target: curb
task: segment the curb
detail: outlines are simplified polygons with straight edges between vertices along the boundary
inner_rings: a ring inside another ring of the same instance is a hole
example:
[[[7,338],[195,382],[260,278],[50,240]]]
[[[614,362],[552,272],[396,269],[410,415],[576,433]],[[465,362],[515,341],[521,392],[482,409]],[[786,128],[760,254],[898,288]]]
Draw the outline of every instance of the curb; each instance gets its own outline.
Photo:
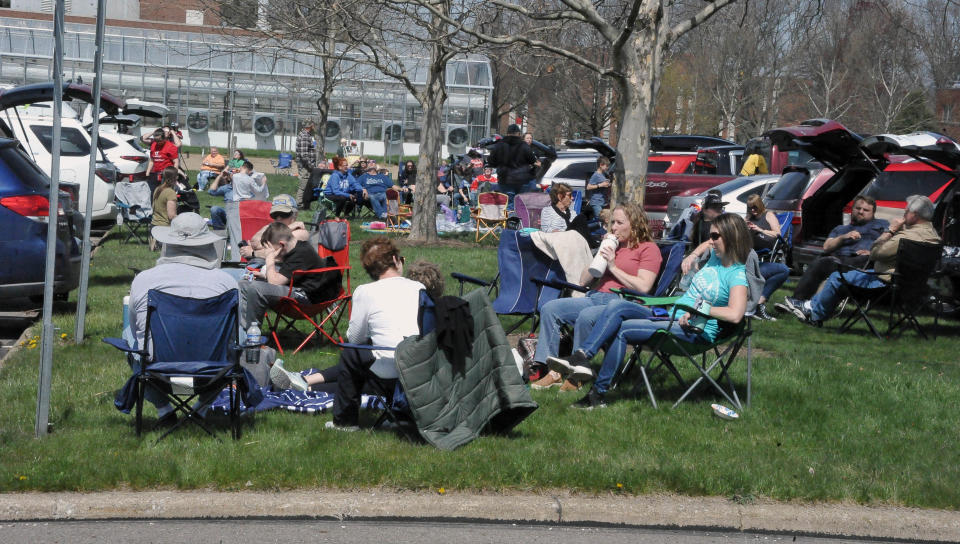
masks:
[[[581,496],[563,492],[555,494],[485,494],[368,490],[360,491],[319,490],[284,492],[122,491],[91,493],[20,493],[0,494],[0,521],[143,519],[265,518],[336,519],[370,519],[517,522],[552,524],[687,528],[905,540],[960,541],[960,512],[889,506],[758,501],[742,504],[726,498],[665,495],[629,496]]]

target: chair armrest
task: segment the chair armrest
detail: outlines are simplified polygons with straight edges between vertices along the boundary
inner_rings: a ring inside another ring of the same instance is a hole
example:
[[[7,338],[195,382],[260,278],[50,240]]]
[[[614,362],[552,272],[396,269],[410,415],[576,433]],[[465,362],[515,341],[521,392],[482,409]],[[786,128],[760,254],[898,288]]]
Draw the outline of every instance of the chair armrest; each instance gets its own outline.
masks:
[[[865,274],[876,275],[880,275],[883,274],[872,269],[862,268],[857,267],[846,264],[837,261],[836,265],[839,272],[857,271]]]
[[[675,304],[681,297],[677,296],[667,297],[657,297],[641,296],[636,298],[636,301],[647,306],[665,306]]]
[[[588,293],[589,288],[562,280],[556,279],[550,279],[531,277],[530,280],[537,285],[551,287],[562,290],[563,289],[569,289],[583,293]]]
[[[451,273],[451,275],[454,279],[458,280],[461,284],[465,282],[474,284],[479,286],[486,287],[490,285],[490,282],[489,282],[470,276],[456,272]]]
[[[623,287],[625,288],[611,288],[611,292],[619,295],[623,298],[630,300],[636,300],[645,298],[649,298],[647,295],[638,291]]]
[[[121,338],[110,337],[108,338],[103,338],[102,341],[122,351],[129,353],[135,353],[145,357],[149,354],[146,350],[139,350],[130,346],[126,340]]]
[[[294,288],[295,279],[299,276],[312,275],[337,270],[344,271],[348,271],[352,268],[349,266],[334,266],[308,270],[297,270],[293,271],[290,280],[288,292],[288,296],[291,295]]]

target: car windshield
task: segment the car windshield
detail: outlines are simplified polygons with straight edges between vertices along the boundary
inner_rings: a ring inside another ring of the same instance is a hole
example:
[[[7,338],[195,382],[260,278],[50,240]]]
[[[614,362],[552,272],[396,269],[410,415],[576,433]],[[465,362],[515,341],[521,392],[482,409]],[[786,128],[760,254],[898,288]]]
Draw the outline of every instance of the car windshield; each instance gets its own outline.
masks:
[[[788,165],[805,166],[819,162],[810,154],[803,150],[792,150],[788,152]]]
[[[793,200],[800,199],[809,179],[809,174],[806,172],[788,172],[782,176],[780,180],[768,191],[767,200]]]
[[[580,180],[588,180],[597,169],[597,162],[595,159],[584,162],[575,162],[562,169],[555,177],[560,178]]]
[[[906,201],[907,196],[918,195],[930,196],[952,179],[952,175],[939,171],[884,171],[872,182],[866,188],[863,194],[871,197],[878,201]]]
[[[19,179],[23,185],[36,190],[49,191],[49,179],[45,173],[41,171],[34,161],[15,145],[1,145],[0,150],[0,179],[8,180]]]
[[[61,127],[61,156],[89,156],[90,152],[90,144],[83,132],[75,128],[69,127]],[[52,139],[53,127],[42,125],[31,125],[31,129],[48,152],[52,153]]]

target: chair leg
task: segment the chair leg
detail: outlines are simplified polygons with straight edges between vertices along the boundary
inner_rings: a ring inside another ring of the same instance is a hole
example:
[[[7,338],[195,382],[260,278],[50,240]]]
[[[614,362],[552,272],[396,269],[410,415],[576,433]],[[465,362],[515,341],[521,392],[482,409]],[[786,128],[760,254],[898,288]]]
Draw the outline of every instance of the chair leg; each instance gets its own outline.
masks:
[[[136,410],[135,423],[136,436],[139,438],[142,433],[142,417],[144,398],[144,389],[145,385],[139,377],[135,383],[137,399],[135,409]]]

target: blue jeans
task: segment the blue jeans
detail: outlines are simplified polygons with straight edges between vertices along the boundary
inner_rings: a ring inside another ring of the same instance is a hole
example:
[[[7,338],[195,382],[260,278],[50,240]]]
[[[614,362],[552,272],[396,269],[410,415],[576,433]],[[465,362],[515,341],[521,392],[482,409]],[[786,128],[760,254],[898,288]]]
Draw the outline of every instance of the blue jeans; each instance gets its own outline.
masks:
[[[514,200],[516,195],[525,192],[528,185],[528,183],[505,183],[501,182],[499,185],[499,191],[507,195],[508,197],[508,202],[507,209],[512,211],[514,208]]]
[[[537,363],[545,363],[547,358],[558,355],[562,324],[575,324],[574,346],[579,344],[602,314],[607,304],[620,298],[615,294],[596,291],[590,291],[585,297],[556,299],[544,305],[541,311],[540,333],[534,358]]]
[[[668,319],[661,320],[633,319],[624,322],[608,347],[593,387],[599,394],[605,394],[609,388],[611,380],[622,363],[628,346],[644,343],[650,339],[657,330],[668,329],[679,339],[686,342],[693,342],[702,341],[698,334],[685,332],[674,320],[673,325]]]
[[[842,285],[839,272],[834,272],[828,278],[820,292],[811,299],[811,319],[815,321],[822,321],[830,317],[841,298]],[[886,284],[875,275],[854,270],[842,273],[844,278],[848,283],[859,287],[870,288],[879,288]]]
[[[220,206],[211,206],[210,210],[211,228],[218,230],[226,229],[227,219],[226,210]]]
[[[762,299],[769,300],[770,296],[788,279],[789,273],[789,269],[786,265],[779,263],[772,263],[764,262],[759,264],[761,276],[766,280],[762,292]]]
[[[374,193],[368,192],[368,194],[371,206],[375,215],[379,219],[386,217],[386,197],[385,193]]]
[[[197,173],[196,180],[199,190],[204,191],[207,187],[211,178],[215,178],[218,174],[216,172],[208,171],[204,171],[202,170]]]
[[[651,316],[652,312],[649,308],[634,302],[621,299],[607,304],[600,319],[589,328],[589,334],[583,342],[574,344],[574,348],[584,351],[589,359],[594,356],[616,336],[623,322],[632,319],[645,319]],[[577,328],[581,324],[577,321]]]

